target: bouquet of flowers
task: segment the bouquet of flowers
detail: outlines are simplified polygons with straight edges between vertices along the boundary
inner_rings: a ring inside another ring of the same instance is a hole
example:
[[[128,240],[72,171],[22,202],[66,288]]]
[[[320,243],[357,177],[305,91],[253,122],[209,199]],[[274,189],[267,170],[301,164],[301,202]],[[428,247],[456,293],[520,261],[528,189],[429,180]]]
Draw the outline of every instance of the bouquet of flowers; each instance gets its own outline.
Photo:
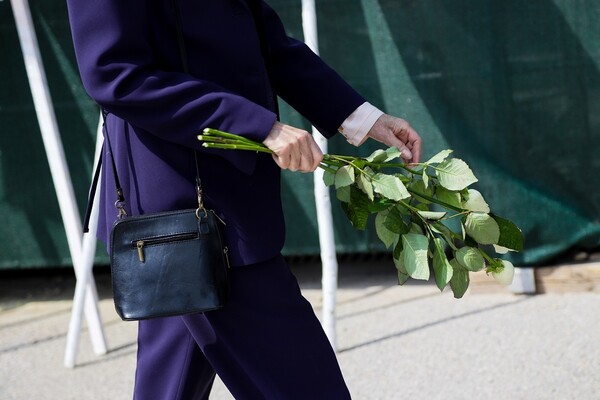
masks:
[[[402,164],[399,150],[393,147],[385,150],[379,149],[367,157],[361,157],[325,154],[320,166],[324,171],[324,182],[335,189],[342,208],[354,228],[364,231],[371,215],[375,215],[374,221],[376,233],[386,248],[391,250],[398,275],[398,284],[403,284],[409,279],[429,280],[432,270],[438,289],[443,290],[448,284],[456,298],[462,298],[470,283],[469,272],[486,271],[502,284],[510,284],[515,270],[511,262],[490,256],[489,253],[503,254],[509,251],[523,251],[523,237],[519,228],[512,222],[493,213],[480,192],[468,187],[478,181],[470,168],[463,160],[451,157],[452,150],[443,150],[425,162],[411,165]],[[198,137],[206,148],[232,149],[272,153],[266,146],[243,137],[208,128]]]

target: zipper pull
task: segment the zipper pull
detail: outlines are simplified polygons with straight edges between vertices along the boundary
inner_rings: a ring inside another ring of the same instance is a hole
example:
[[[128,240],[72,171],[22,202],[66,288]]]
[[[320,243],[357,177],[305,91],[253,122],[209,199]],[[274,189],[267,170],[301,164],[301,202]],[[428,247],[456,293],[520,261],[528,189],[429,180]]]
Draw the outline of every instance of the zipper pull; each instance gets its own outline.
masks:
[[[144,249],[143,251],[144,241],[142,240],[138,240],[136,243],[136,245],[140,262],[144,263],[145,262]]]
[[[230,268],[230,265],[228,255],[228,248],[226,245],[223,249],[223,252],[225,257],[226,263],[228,268]]]

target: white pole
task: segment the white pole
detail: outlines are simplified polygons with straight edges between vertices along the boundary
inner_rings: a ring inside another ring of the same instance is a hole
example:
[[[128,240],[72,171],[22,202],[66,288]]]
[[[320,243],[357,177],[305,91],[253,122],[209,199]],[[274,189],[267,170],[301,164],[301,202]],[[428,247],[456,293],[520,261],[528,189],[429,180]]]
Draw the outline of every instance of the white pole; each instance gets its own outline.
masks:
[[[317,169],[314,174],[314,188],[316,208],[319,232],[320,252],[322,264],[322,281],[323,299],[322,322],[324,330],[334,350],[337,351],[336,326],[336,298],[338,274],[338,267],[335,249],[335,243],[329,191],[323,182],[323,170]],[[315,5],[315,0],[302,0],[302,9],[303,31],[306,44],[317,54],[319,54],[318,46],[317,19]],[[327,153],[327,140],[313,126],[312,131],[315,139],[323,153]]]
[[[85,307],[86,315],[90,312],[100,313],[97,308],[98,300],[97,293],[92,273],[94,258],[96,247],[96,238],[95,234],[97,227],[99,210],[98,206],[100,189],[97,189],[93,201],[93,206],[89,222],[89,232],[83,236],[83,245],[81,257],[81,265],[84,267],[78,277],[75,289],[73,304],[67,337],[67,341],[64,359],[64,365],[69,368],[75,367],[75,362],[82,322],[82,315]],[[90,333],[92,337],[92,342],[103,343],[103,347],[94,347],[96,354],[106,354],[107,350],[104,338],[104,334],[103,327],[99,319],[88,319]],[[97,137],[94,161],[95,166],[101,154],[103,140],[102,129],[102,117],[100,117],[97,132]]]
[[[66,234],[69,249],[72,259],[76,276],[83,270],[81,253],[82,249],[82,227],[71,180],[65,157],[44,69],[29,5],[27,0],[10,0],[13,12],[35,109],[56,192]],[[101,324],[97,308],[86,308],[86,315],[90,329]],[[96,332],[92,337],[94,347],[97,352],[106,352],[106,346],[103,335]],[[97,297],[95,290],[91,297],[92,299]]]

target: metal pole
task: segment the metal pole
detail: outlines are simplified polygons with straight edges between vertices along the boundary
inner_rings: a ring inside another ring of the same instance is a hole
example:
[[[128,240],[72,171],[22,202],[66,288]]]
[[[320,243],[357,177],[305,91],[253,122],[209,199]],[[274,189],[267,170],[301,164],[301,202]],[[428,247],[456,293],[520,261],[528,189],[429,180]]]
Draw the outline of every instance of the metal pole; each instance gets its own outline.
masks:
[[[81,262],[84,267],[78,277],[75,289],[73,304],[67,337],[67,341],[64,359],[64,365],[69,368],[75,367],[75,362],[82,322],[82,316],[85,304],[86,310],[92,306],[96,308],[96,313],[98,313],[97,305],[98,301],[97,293],[92,273],[93,264],[96,247],[96,238],[95,234],[97,226],[99,210],[98,206],[99,202],[99,190],[97,190],[93,201],[93,206],[89,224],[89,232],[83,236],[83,240],[82,257]],[[99,319],[88,319],[88,323],[93,342],[104,343],[104,334],[103,327]],[[95,166],[101,154],[103,140],[102,131],[102,116],[100,116],[97,132],[97,137],[94,161]],[[107,350],[105,344],[102,348],[95,348],[96,354],[106,354]]]
[[[337,351],[336,324],[336,298],[338,274],[338,267],[336,253],[329,191],[323,182],[323,172],[320,168],[314,172],[314,191],[319,232],[320,252],[322,264],[322,282],[323,298],[322,321],[324,330],[334,350]],[[317,18],[314,0],[302,0],[302,11],[303,31],[306,44],[317,54],[319,53],[318,47]],[[313,136],[323,152],[327,153],[327,140],[313,127]]]
[[[49,90],[29,5],[27,0],[11,0],[11,4],[20,42],[26,70],[38,121],[53,180],[66,233],[69,250],[72,258],[76,277],[84,270],[82,251],[82,227],[73,189],[72,182],[67,165]],[[86,315],[90,329],[102,325],[96,304],[90,304],[86,309]],[[103,333],[95,332],[91,336],[96,353],[106,353],[106,348]],[[91,300],[88,303],[97,298],[94,285],[89,285],[90,293],[86,298]]]

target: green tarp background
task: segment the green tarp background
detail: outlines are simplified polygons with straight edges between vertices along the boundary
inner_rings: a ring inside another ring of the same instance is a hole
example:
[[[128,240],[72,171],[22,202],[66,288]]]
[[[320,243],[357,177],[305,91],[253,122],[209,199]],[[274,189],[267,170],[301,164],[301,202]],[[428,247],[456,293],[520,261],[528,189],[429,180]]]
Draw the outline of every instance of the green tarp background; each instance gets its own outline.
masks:
[[[595,0],[419,0],[317,0],[321,55],[376,106],[410,121],[425,139],[425,158],[444,148],[453,148],[457,157],[467,160],[481,181],[476,185],[496,212],[518,223],[526,237],[526,251],[510,256],[518,265],[542,265],[573,249],[594,249],[600,246],[600,160],[595,153],[600,147],[600,4]],[[71,265],[63,227],[27,81],[9,1],[0,2],[0,222],[0,268],[27,268]],[[83,213],[90,178],[98,112],[82,89],[75,64],[64,1],[53,0],[31,0],[31,7],[78,202]],[[284,173],[284,195],[288,226],[287,255],[318,254],[318,241],[312,189],[312,175]],[[333,203],[337,247],[340,253],[383,252],[373,229],[357,233],[346,220],[337,204]],[[291,35],[301,38],[301,0],[273,0],[269,2],[280,13]],[[357,150],[338,137],[330,141],[330,152],[366,155],[379,146],[373,142]],[[283,104],[282,121],[309,128],[298,114]],[[97,263],[107,263],[102,247],[98,252]]]

